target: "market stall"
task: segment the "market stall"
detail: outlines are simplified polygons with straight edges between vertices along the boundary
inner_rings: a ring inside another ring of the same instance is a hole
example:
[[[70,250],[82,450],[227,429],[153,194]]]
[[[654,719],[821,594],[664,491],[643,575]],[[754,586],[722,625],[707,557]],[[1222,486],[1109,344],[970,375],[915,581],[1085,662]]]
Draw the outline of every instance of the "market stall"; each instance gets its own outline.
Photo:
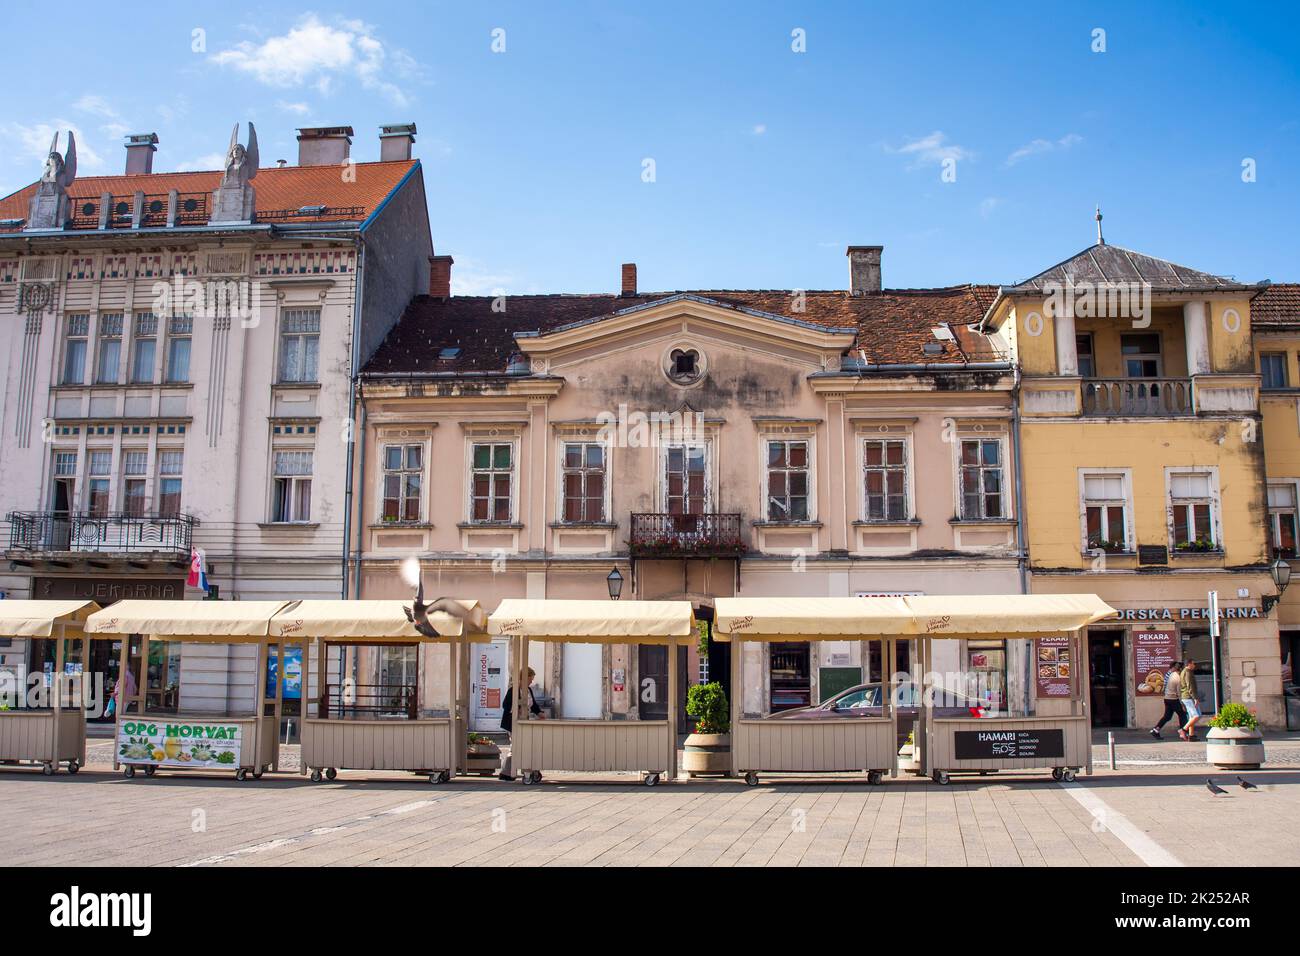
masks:
[[[133,777],[139,767],[150,777],[159,769],[234,771],[236,779],[260,778],[267,769],[278,770],[279,748],[278,734],[283,697],[283,667],[277,667],[274,692],[268,692],[265,677],[272,647],[282,660],[284,646],[298,642],[269,636],[270,622],[277,612],[297,602],[275,601],[169,601],[123,600],[86,618],[86,633],[122,637],[121,675],[135,674],[135,694],[122,693],[116,715],[114,770],[122,768],[126,777]],[[174,706],[149,697],[144,672],[151,642],[195,642],[211,644],[256,645],[251,712],[243,717],[186,710],[183,700]]]
[[[526,784],[540,782],[543,770],[602,771],[642,771],[645,784],[654,787],[665,774],[670,780],[676,776],[676,718],[678,693],[675,667],[668,667],[667,720],[530,719],[528,693],[516,692],[513,697],[512,763]],[[531,641],[603,644],[667,644],[671,660],[676,659],[671,648],[695,639],[695,625],[691,603],[683,601],[645,601],[611,602],[568,600],[528,600],[506,599],[489,618],[488,633],[512,638],[511,680],[515,689],[527,686],[528,645]]]
[[[1023,769],[1049,769],[1057,779],[1072,779],[1076,770],[1092,770],[1086,667],[1082,666],[1080,629],[1116,613],[1095,595],[967,595],[860,598],[719,598],[714,634],[733,643],[732,767],[753,785],[759,772],[826,772],[863,769],[876,781],[886,769],[897,776],[897,748],[901,685],[911,679],[897,671],[897,642],[916,641],[922,683],[915,734],[921,772],[946,785],[951,773]],[[744,717],[740,706],[744,679],[739,647],[746,641],[814,640],[884,640],[888,694],[882,694],[882,710],[844,719],[786,721]],[[934,674],[934,641],[998,641],[1034,639],[1033,688],[1026,707],[1017,709],[1004,700],[992,705],[979,689],[965,686],[965,675]]]
[[[270,639],[304,643],[304,673],[308,673],[313,659],[318,669],[315,715],[303,713],[300,773],[311,773],[311,780],[334,779],[338,770],[400,770],[428,774],[430,783],[444,783],[465,764],[466,728],[462,676],[465,641],[483,633],[487,617],[476,601],[456,601],[464,611],[463,616],[441,611],[429,613],[428,620],[438,636],[423,635],[407,618],[404,608],[409,603],[393,600],[307,600],[288,607],[271,619]],[[330,685],[327,664],[332,647],[415,646],[417,662],[413,682],[362,684],[343,679]],[[440,642],[449,647],[450,706],[448,716],[428,717],[421,708],[425,649]]]
[[[66,673],[68,661],[67,642],[75,640],[81,643],[80,661],[86,661],[89,637],[83,629],[88,616],[100,608],[95,602],[80,600],[0,600],[0,637],[53,638],[55,645],[55,661],[48,683],[31,693],[16,683],[3,689],[5,698],[0,709],[0,760],[39,762],[45,775],[53,775],[60,763],[65,763],[69,772],[74,774],[85,763],[86,731],[83,673]]]

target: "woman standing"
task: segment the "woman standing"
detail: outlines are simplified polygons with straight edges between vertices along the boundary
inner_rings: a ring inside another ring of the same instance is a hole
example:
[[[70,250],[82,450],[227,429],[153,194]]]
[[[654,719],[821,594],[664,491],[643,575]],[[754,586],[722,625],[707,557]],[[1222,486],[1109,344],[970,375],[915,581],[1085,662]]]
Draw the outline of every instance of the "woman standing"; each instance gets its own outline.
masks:
[[[1182,670],[1179,694],[1181,702],[1188,716],[1187,722],[1180,731],[1180,738],[1186,740],[1196,740],[1195,731],[1196,721],[1201,717],[1195,674],[1195,662],[1187,659]]]

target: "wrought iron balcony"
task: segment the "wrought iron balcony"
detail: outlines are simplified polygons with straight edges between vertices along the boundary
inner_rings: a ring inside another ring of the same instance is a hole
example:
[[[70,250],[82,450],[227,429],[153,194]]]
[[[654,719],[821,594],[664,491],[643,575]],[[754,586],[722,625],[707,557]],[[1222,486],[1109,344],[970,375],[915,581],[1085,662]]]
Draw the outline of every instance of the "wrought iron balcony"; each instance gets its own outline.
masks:
[[[740,513],[671,514],[665,513],[632,513],[631,520],[630,554],[635,557],[733,557],[748,550],[741,537],[742,522]]]
[[[1194,414],[1191,378],[1084,378],[1082,384],[1082,401],[1083,415],[1091,417],[1159,417],[1186,416]]]
[[[11,512],[8,517],[10,524],[10,549],[34,553],[61,554],[72,553],[189,555],[195,518],[187,515],[136,515],[119,512],[96,514],[84,512]]]

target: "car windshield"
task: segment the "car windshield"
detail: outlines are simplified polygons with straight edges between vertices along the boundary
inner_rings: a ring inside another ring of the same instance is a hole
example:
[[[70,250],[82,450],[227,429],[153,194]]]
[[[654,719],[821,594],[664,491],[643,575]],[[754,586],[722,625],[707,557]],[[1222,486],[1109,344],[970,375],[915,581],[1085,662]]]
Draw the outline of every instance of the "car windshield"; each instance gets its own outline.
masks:
[[[833,699],[827,703],[827,708],[839,710],[855,709],[880,706],[880,686],[875,686],[855,688]]]

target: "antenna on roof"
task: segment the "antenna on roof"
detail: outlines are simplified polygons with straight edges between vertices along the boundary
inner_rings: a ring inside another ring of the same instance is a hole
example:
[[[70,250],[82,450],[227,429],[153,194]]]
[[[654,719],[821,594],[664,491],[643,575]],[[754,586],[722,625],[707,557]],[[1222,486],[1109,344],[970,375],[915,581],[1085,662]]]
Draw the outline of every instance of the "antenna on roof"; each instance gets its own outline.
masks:
[[[1100,246],[1105,244],[1102,229],[1102,221],[1103,217],[1098,203],[1096,208],[1095,217],[1097,228],[1097,242]]]

